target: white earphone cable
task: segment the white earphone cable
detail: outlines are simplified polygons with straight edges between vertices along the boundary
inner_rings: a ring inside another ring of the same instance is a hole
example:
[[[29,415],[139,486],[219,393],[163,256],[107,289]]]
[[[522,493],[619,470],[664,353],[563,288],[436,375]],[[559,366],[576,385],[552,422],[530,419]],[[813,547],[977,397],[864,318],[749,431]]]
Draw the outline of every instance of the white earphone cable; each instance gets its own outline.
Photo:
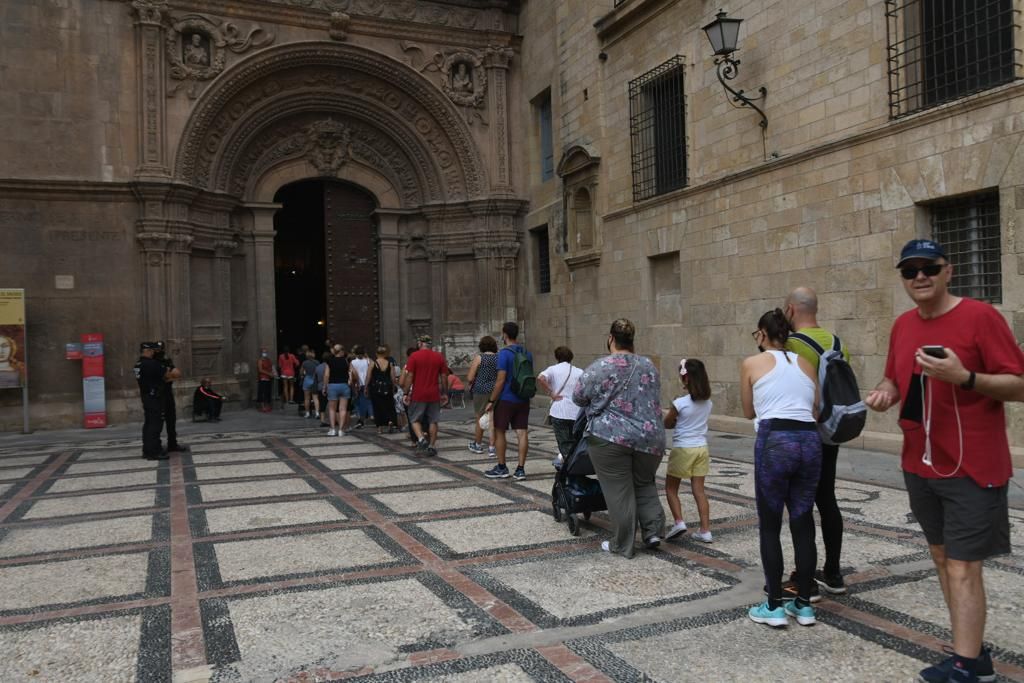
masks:
[[[926,376],[922,375],[921,380],[922,404],[923,419],[925,432],[925,448],[922,458],[922,462],[930,467],[935,474],[942,478],[950,478],[956,476],[962,466],[964,454],[962,426],[955,386],[950,385],[953,397],[953,401],[958,433],[959,458],[955,468],[949,473],[941,473],[934,467],[931,455],[932,453],[930,432],[931,428],[931,423],[934,413],[932,402],[934,391],[926,380]]]

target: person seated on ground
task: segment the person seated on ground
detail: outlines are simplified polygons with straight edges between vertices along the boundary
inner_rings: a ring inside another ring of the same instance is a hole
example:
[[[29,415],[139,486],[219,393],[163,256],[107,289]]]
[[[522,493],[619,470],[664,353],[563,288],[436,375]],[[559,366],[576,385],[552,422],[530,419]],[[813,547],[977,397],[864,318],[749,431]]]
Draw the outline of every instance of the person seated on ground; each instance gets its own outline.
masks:
[[[221,409],[226,398],[213,390],[211,378],[203,378],[200,385],[196,388],[193,398],[193,411],[195,416],[204,414],[208,416],[209,421],[219,422]]]
[[[447,375],[447,393],[442,402],[442,407],[452,408],[452,398],[464,397],[465,391],[465,385],[454,373]]]

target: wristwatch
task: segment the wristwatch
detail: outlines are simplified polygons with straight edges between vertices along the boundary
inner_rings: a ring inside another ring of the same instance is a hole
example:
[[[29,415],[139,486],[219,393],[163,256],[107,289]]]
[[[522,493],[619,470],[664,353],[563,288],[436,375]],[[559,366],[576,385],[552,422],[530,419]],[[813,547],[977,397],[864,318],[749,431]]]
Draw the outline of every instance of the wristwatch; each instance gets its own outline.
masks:
[[[969,378],[965,382],[960,385],[961,388],[967,390],[973,390],[975,386],[976,380],[976,374],[974,371],[970,371]]]

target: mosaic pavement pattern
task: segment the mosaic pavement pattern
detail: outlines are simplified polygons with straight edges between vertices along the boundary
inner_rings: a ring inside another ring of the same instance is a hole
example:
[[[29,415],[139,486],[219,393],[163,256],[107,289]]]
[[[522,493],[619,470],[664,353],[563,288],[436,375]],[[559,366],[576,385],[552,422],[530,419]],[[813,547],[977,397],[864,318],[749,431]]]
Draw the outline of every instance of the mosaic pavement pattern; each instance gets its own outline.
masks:
[[[446,422],[437,458],[418,457],[401,435],[354,434],[333,439],[304,426],[286,434],[246,432],[195,436],[191,453],[157,464],[138,459],[139,443],[129,441],[0,450],[0,681],[629,681],[870,680],[912,681],[921,667],[938,659],[951,634],[924,542],[900,490],[844,480],[838,486],[847,525],[843,556],[850,594],[820,602],[816,627],[771,630],[748,621],[744,610],[762,597],[751,465],[715,457],[709,482],[715,543],[706,545],[683,536],[631,561],[599,552],[599,541],[608,537],[606,515],[596,512],[577,537],[551,516],[553,437],[548,429],[533,428],[527,481],[488,480],[481,475],[492,461],[465,450],[469,426]],[[1024,560],[1017,554],[989,563],[986,572],[990,603],[988,631],[1001,680],[1024,680]],[[1024,510],[1011,510],[1016,540],[1024,533]],[[684,485],[683,504],[693,525],[693,503]]]

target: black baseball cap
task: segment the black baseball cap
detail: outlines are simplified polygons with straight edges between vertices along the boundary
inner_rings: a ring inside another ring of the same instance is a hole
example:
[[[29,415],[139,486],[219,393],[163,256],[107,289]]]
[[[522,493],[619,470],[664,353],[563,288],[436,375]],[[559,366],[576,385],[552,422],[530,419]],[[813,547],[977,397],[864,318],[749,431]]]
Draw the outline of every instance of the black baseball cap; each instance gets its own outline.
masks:
[[[946,255],[942,247],[937,242],[926,239],[916,239],[908,241],[901,251],[897,268],[902,267],[905,262],[911,259],[922,258],[931,260],[946,259]]]
[[[157,342],[142,342],[140,345],[140,351],[149,350],[159,350],[162,346]]]

